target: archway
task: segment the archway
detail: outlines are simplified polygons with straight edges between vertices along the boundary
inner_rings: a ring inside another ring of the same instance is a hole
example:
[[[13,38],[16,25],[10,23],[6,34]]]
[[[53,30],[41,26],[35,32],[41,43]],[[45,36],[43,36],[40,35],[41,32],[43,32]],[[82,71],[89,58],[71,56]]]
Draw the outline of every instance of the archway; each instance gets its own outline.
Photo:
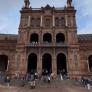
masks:
[[[67,74],[67,70],[66,57],[63,53],[61,53],[57,55],[57,74],[63,73],[61,74]]]
[[[92,71],[92,56],[91,54],[88,58],[89,65],[89,69],[91,73]]]
[[[4,55],[0,55],[0,71],[6,72],[5,71],[7,70],[8,60],[8,56]]]
[[[37,71],[37,55],[33,53],[31,53],[28,58],[28,67],[27,72],[33,74]]]
[[[38,42],[38,34],[34,33],[32,35],[31,33],[30,42]]]
[[[49,73],[53,72],[52,71],[52,58],[50,54],[47,53],[43,55],[42,60],[42,68],[43,72],[47,72],[46,71]]]
[[[44,42],[48,42],[48,43],[52,42],[52,38],[51,34],[47,33],[43,35],[43,40]]]
[[[56,36],[56,42],[59,43],[64,43],[65,39],[65,38],[64,34],[60,33],[59,32]]]

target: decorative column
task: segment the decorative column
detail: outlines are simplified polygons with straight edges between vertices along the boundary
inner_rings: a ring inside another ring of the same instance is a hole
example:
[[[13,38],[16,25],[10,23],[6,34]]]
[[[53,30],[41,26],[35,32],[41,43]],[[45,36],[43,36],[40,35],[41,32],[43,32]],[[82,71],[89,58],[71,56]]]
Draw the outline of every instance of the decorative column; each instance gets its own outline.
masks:
[[[53,14],[53,27],[55,27],[55,16]]]
[[[9,65],[10,61],[8,60],[7,68],[7,72],[9,69]]]
[[[38,59],[37,64],[37,71],[40,75],[42,72],[42,58],[40,53],[41,49],[39,49]]]
[[[20,60],[20,56],[17,52],[16,61],[16,70],[19,71]]]
[[[65,25],[68,26],[67,15],[65,15]]]
[[[30,27],[30,22],[31,18],[32,17],[28,16],[28,27]]]
[[[89,72],[90,72],[89,63],[87,59],[88,71]]]
[[[54,75],[57,76],[57,72],[56,61],[55,48],[54,50],[52,60],[52,73],[56,74]]]
[[[74,14],[73,19],[73,26],[76,27],[76,19]]]
[[[40,27],[42,27],[42,22],[43,16],[41,15]]]
[[[68,56],[67,61],[67,71],[68,77],[71,77],[73,73],[72,74],[73,65],[70,65],[70,64],[72,60],[71,59],[70,60]]]

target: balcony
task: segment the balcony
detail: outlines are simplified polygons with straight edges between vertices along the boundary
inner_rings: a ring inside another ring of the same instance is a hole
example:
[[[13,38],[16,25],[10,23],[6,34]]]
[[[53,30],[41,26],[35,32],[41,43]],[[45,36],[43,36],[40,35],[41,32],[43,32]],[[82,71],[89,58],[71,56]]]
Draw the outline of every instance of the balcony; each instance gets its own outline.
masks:
[[[53,46],[53,43],[51,42],[44,42],[40,45],[44,47],[49,47]]]
[[[24,46],[29,47],[68,47],[68,44],[64,43],[57,43],[45,42],[41,43],[37,42],[34,42],[30,43]]]
[[[54,44],[56,45],[54,46],[59,47],[68,47],[68,44],[66,43],[59,42]]]
[[[27,47],[35,47],[39,46],[39,42],[31,42],[31,43],[24,45]]]
[[[30,43],[24,46],[29,47],[48,47],[53,46],[53,44],[48,42],[38,43],[40,42],[34,42]]]

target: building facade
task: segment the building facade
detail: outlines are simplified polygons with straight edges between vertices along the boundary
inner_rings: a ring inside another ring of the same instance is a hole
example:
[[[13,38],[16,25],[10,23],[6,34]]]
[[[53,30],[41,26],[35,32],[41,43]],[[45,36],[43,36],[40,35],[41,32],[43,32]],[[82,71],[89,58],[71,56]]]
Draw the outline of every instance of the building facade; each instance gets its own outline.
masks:
[[[49,6],[51,5],[47,5],[44,7],[38,8],[34,8],[30,7],[30,1],[28,0],[24,0],[24,2],[25,6],[21,9],[20,13],[21,13],[19,28],[18,35],[0,34],[0,70],[9,73],[7,74],[12,74],[19,73],[24,74],[37,72],[41,74],[47,71],[49,72],[47,73],[52,73],[52,72],[56,75],[61,74],[59,73],[63,72],[69,76],[69,77],[74,78],[78,77],[82,75],[91,75],[92,73],[92,36],[91,34],[83,35],[77,35],[76,16],[76,11],[74,7],[73,5],[72,7],[72,0],[67,0],[67,4],[66,6],[62,8],[57,8]]]

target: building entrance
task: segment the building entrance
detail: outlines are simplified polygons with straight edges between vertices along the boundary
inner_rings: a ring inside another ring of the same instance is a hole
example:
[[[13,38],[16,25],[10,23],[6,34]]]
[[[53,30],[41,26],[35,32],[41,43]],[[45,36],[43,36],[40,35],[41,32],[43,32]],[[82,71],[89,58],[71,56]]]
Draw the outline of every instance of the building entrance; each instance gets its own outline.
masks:
[[[67,74],[67,70],[66,57],[63,53],[61,53],[57,55],[57,74],[61,74],[59,73],[63,74]]]
[[[27,68],[28,73],[30,73],[35,74],[33,73],[37,72],[37,55],[33,53],[29,55],[28,60],[28,70]]]
[[[45,73],[51,73],[52,71],[52,58],[50,54],[47,53],[43,55],[42,60],[42,67],[43,73],[47,72]]]
[[[8,60],[8,56],[4,55],[0,55],[0,71],[6,72],[5,71],[7,70]]]
[[[89,63],[89,69],[91,73],[92,71],[92,55],[90,55],[88,59]]]

